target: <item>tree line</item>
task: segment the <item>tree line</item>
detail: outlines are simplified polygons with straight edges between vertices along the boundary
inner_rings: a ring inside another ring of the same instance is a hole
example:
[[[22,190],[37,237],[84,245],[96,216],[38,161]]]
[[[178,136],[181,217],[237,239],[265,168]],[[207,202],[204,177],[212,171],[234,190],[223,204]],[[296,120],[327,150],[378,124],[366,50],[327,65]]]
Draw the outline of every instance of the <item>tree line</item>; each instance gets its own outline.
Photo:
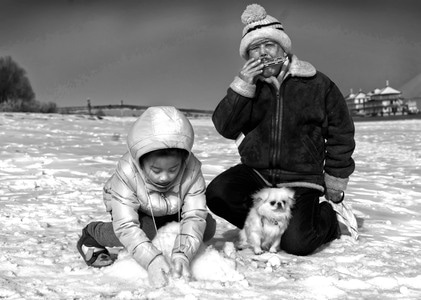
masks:
[[[57,105],[53,102],[43,103],[36,100],[36,96],[34,92],[25,70],[9,56],[0,57],[0,111],[6,112],[30,112],[53,113],[57,112]]]

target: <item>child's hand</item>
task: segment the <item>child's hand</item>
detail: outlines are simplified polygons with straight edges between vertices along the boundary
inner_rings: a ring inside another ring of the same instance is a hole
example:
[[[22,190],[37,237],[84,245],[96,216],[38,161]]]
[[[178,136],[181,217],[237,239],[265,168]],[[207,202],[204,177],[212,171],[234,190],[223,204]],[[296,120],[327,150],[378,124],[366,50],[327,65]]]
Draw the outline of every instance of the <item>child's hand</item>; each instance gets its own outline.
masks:
[[[190,267],[189,266],[189,262],[184,259],[180,258],[175,258],[173,261],[173,274],[175,278],[179,278],[181,277],[186,280],[189,281],[190,281],[191,277]]]
[[[170,267],[168,263],[163,255],[159,255],[151,262],[148,268],[148,276],[150,284],[154,287],[159,288],[167,285],[168,283],[168,278],[170,271]]]

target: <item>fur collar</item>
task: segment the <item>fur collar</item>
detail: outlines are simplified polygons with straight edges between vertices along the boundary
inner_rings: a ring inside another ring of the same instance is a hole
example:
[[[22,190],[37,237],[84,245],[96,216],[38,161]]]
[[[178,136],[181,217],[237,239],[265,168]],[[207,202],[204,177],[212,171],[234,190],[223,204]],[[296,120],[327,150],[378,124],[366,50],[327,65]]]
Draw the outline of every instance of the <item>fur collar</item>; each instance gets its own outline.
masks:
[[[310,77],[315,75],[316,74],[316,70],[314,66],[308,62],[299,60],[297,56],[293,55],[292,54],[291,61],[288,72],[286,76],[290,75],[293,77]]]

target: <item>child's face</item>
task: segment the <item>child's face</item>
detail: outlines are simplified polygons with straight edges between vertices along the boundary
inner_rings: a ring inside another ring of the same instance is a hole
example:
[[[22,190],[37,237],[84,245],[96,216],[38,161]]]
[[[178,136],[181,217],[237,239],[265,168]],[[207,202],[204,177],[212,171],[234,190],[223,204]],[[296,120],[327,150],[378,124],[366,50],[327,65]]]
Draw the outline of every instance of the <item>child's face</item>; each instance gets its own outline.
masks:
[[[160,186],[164,187],[170,185],[175,179],[179,173],[181,169],[182,165],[182,158],[178,155],[158,155],[152,153],[145,158],[142,162],[143,169],[145,173],[152,182]]]

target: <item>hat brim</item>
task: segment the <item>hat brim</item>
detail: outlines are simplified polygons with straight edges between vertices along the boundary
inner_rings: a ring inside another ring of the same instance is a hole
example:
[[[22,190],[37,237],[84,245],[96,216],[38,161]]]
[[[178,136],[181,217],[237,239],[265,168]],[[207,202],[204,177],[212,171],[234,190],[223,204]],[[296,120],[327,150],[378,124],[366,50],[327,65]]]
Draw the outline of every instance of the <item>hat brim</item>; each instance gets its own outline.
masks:
[[[251,43],[256,40],[266,38],[274,41],[280,44],[284,51],[289,54],[291,53],[291,41],[288,35],[282,30],[269,27],[261,28],[250,32],[245,35],[242,39],[240,43],[240,49],[239,47],[240,56],[244,58],[244,59],[248,59],[248,49]]]

